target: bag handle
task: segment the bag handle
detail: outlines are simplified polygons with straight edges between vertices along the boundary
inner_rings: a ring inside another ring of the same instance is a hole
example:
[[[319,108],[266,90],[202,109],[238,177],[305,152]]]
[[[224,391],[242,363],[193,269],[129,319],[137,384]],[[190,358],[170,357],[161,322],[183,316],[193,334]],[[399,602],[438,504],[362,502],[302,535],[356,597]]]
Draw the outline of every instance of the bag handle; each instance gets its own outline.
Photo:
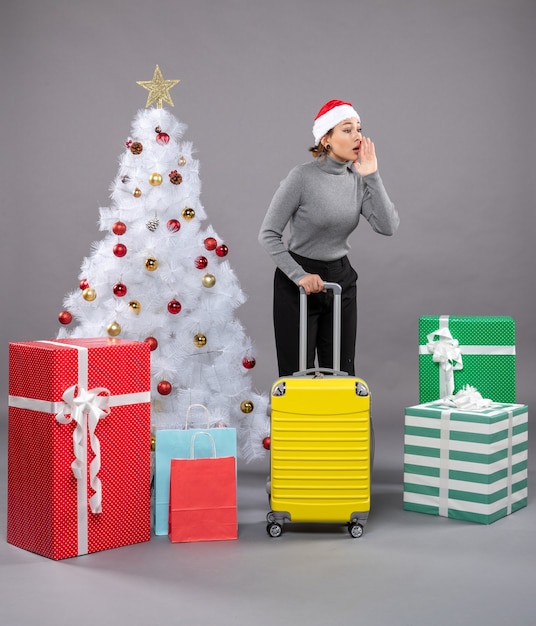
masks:
[[[212,458],[216,458],[216,448],[215,441],[212,435],[205,431],[201,431],[195,433],[192,437],[190,445],[190,459],[195,459],[195,441],[198,436],[204,435],[209,437],[211,443],[212,453]]]
[[[196,403],[189,405],[187,411],[186,410],[185,426],[185,430],[189,429],[188,428],[188,419],[190,414],[190,410],[195,407],[196,408],[200,408],[204,409],[207,415],[207,428],[211,427],[210,426],[210,413],[208,409],[205,405],[201,404],[194,404]]]
[[[313,377],[317,378],[323,376],[323,374],[329,374],[334,375],[339,377],[343,376],[348,376],[348,373],[343,371],[337,370],[330,368],[313,367],[300,371],[293,373],[293,376],[301,377],[313,374]]]
[[[342,288],[338,283],[330,282],[324,282],[324,289],[333,291],[333,359],[332,368],[337,371],[341,369],[341,349],[340,345],[341,337],[341,316]],[[300,284],[299,289],[299,368],[301,373],[307,369],[307,296],[304,288]]]

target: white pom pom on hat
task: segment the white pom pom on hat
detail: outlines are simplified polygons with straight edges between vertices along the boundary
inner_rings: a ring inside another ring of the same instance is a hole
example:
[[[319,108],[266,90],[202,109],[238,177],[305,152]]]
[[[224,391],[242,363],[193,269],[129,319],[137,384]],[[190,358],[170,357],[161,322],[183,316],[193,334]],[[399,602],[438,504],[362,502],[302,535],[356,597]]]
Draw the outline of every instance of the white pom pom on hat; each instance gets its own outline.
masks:
[[[323,105],[315,118],[313,126],[313,134],[315,142],[315,146],[319,144],[320,140],[326,133],[332,129],[339,123],[347,119],[354,118],[361,119],[351,103],[339,100],[330,100]]]

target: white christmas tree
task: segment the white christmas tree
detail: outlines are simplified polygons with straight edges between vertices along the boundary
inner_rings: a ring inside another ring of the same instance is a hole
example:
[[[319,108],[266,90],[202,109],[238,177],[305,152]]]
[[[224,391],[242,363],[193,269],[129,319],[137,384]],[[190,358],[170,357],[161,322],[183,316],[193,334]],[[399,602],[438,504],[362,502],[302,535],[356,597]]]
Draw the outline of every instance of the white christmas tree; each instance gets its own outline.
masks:
[[[100,208],[100,229],[106,233],[103,239],[93,244],[90,256],[84,259],[79,276],[80,288],[67,295],[59,319],[62,325],[57,337],[91,337],[108,336],[148,342],[151,347],[152,405],[152,429],[184,428],[189,407],[196,403],[208,408],[209,426],[229,426],[237,429],[240,456],[248,461],[264,455],[263,439],[268,436],[267,397],[252,390],[251,371],[256,363],[252,343],[234,312],[246,299],[238,280],[228,261],[228,248],[211,226],[201,227],[207,216],[200,200],[199,162],[193,157],[193,143],[181,140],[187,127],[161,106],[163,101],[173,106],[168,90],[180,81],[164,80],[157,64],[152,81],[138,81],[149,92],[146,108],[136,115],[111,190],[111,207]],[[187,427],[205,427],[208,412],[198,411],[199,421]]]

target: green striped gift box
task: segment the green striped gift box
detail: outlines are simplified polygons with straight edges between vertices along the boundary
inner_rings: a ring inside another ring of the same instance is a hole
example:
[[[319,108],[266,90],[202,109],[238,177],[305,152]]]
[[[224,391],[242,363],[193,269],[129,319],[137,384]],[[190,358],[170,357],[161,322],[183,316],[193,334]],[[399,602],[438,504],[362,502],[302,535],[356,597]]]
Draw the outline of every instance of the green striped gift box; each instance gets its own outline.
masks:
[[[445,316],[424,316],[419,319],[419,402],[424,403],[434,401],[458,391],[466,385],[470,385],[478,389],[482,396],[497,402],[516,403],[515,321],[509,316]],[[436,333],[445,330],[449,332],[460,353],[461,366],[449,372],[439,360],[434,360],[434,354],[440,347]],[[447,390],[447,380],[450,375],[453,388]]]
[[[439,401],[408,407],[405,412],[404,445],[404,484],[403,509],[486,524],[491,523],[527,505],[528,413],[528,405],[494,403],[488,408],[476,411],[455,409]]]

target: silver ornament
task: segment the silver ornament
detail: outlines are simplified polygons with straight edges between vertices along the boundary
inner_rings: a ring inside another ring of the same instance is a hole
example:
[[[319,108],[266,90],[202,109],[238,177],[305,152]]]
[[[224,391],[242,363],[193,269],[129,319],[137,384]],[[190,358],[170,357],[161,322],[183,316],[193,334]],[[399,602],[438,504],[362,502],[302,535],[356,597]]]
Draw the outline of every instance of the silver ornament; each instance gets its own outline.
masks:
[[[157,217],[153,217],[155,218],[150,219],[146,224],[147,229],[152,232],[155,232],[159,226],[159,220]]]

